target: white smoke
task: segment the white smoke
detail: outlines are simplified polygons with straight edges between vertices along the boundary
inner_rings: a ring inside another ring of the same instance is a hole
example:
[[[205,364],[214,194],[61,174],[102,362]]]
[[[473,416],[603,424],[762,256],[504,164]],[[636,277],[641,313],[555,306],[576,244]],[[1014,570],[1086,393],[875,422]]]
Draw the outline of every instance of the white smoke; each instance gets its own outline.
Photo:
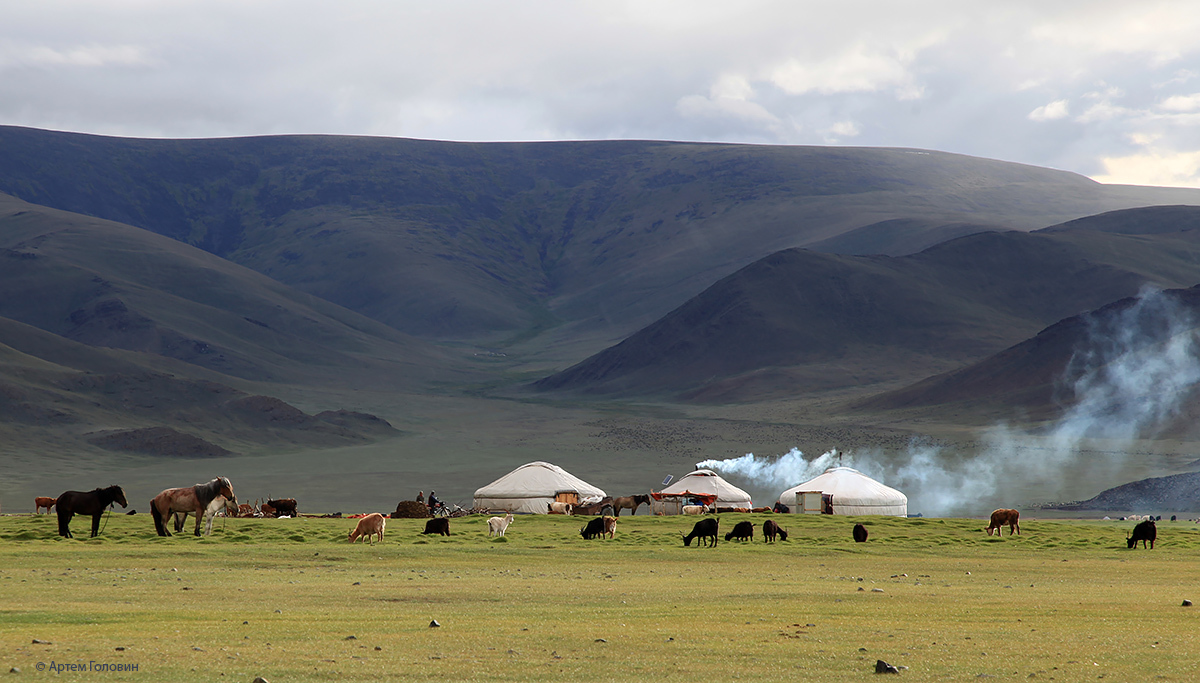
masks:
[[[1059,499],[1082,471],[1098,479],[1117,477],[1129,461],[1133,440],[1153,436],[1177,415],[1200,381],[1200,363],[1194,319],[1174,298],[1156,289],[1146,289],[1126,309],[1092,314],[1086,318],[1087,335],[1070,362],[1059,385],[1068,405],[1061,418],[1047,429],[1032,433],[1001,424],[985,431],[979,451],[966,454],[915,439],[903,452],[863,451],[842,454],[833,449],[809,461],[797,447],[776,458],[757,459],[752,453],[728,460],[708,460],[697,464],[777,493],[821,474],[829,467],[843,463],[908,494],[910,511],[931,515],[978,515],[983,509]]]

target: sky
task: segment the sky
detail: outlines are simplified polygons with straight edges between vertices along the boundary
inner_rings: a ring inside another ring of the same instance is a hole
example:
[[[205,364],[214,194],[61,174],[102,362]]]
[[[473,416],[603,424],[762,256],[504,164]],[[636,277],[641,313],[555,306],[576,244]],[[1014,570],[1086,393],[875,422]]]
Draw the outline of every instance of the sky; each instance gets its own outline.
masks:
[[[351,134],[465,141],[644,139],[795,145],[887,146],[932,149],[1074,171],[1103,182],[1200,188],[1200,2],[1137,0],[872,1],[738,0],[635,1],[361,0],[19,0],[6,4],[0,24],[0,124],[131,137],[184,138],[285,134]]]

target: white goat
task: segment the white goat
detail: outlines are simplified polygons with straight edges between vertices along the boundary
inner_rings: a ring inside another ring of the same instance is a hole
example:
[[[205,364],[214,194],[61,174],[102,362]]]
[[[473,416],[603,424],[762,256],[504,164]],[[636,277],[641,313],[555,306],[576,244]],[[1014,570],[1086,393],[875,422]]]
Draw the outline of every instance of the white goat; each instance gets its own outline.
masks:
[[[489,536],[504,536],[507,529],[513,519],[513,515],[509,513],[504,517],[492,517],[488,519],[489,532]]]

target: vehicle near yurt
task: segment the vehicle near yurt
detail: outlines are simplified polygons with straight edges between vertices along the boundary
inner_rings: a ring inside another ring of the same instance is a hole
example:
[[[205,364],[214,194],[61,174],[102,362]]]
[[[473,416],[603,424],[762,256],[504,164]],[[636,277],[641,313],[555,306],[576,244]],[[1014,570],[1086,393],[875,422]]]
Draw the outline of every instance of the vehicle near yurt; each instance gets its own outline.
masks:
[[[753,507],[751,496],[743,490],[729,483],[710,469],[697,469],[662,490],[657,492],[651,491],[651,514],[682,514],[684,505],[703,504],[717,511],[732,509],[743,509],[748,510]]]
[[[487,485],[476,490],[474,497],[474,507],[492,512],[504,512],[546,514],[550,502],[562,502],[574,505],[584,505],[602,500],[606,495],[604,491],[574,476],[560,467],[547,462],[535,461],[521,466]]]
[[[778,502],[789,507],[793,513],[855,515],[878,515],[906,517],[908,500],[906,495],[873,479],[850,467],[839,466],[828,469],[821,475],[781,493]]]

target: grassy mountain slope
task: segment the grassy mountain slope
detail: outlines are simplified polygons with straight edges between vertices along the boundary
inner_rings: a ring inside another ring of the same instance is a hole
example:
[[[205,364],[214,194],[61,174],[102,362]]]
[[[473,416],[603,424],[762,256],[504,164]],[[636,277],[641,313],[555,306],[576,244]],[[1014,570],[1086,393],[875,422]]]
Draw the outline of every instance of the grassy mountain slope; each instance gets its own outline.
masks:
[[[134,225],[189,243],[411,334],[487,342],[535,340],[518,348],[555,363],[583,358],[662,316],[720,278],[773,252],[796,246],[857,253],[905,254],[935,241],[993,226],[1027,230],[1111,209],[1151,204],[1200,202],[1198,191],[1104,186],[1070,173],[948,154],[899,149],[784,147],[628,141],[478,144],[375,138],[304,136],[210,140],[133,140],[0,127],[0,189],[28,201]]]
[[[362,316],[297,291],[247,269],[181,243],[129,226],[40,207],[0,194],[0,315],[85,344],[139,351],[173,358],[224,375],[250,380],[312,384],[352,382],[367,386],[419,387],[434,378],[456,375],[444,352]]]
[[[1017,343],[1057,320],[1135,294],[1147,282],[1162,287],[1188,286],[1200,280],[1200,232],[1189,231],[1131,235],[1076,229],[1067,231],[984,233],[957,239],[906,257],[847,257],[790,249],[760,260],[717,283],[659,321],[618,344],[566,370],[536,382],[537,388],[624,395],[667,391],[707,400],[787,395],[815,388],[864,385],[906,378],[914,380],[932,368],[951,369]],[[774,370],[785,376],[771,385],[762,375]]]

